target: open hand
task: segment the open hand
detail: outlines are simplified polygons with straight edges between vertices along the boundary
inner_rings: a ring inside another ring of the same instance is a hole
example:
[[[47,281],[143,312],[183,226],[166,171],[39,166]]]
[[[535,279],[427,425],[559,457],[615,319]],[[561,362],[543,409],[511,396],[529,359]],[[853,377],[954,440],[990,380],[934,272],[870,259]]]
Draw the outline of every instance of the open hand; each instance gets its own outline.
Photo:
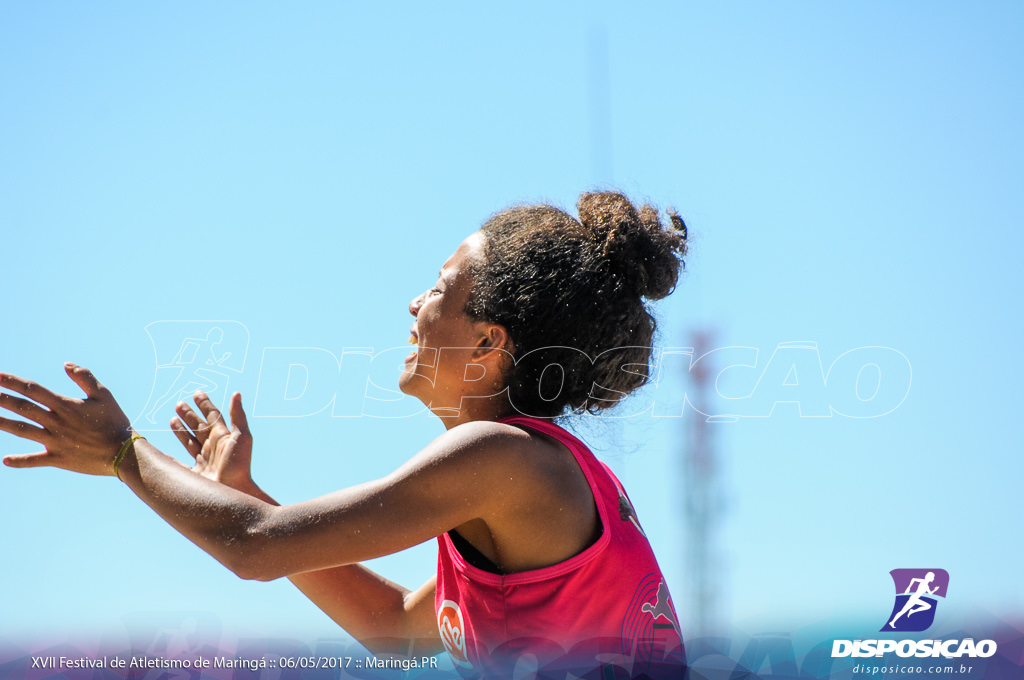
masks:
[[[99,383],[89,370],[68,362],[64,367],[70,378],[85,392],[85,400],[57,394],[38,384],[9,374],[0,374],[0,387],[21,394],[24,398],[0,392],[0,406],[25,418],[28,422],[0,417],[0,430],[44,445],[45,451],[4,457],[3,461],[8,467],[23,468],[51,466],[85,474],[114,475],[113,462],[121,446],[131,435],[130,422],[108,389]]]
[[[236,392],[232,395],[229,408],[231,422],[229,427],[221,413],[203,391],[195,392],[194,400],[202,416],[182,401],[176,407],[177,417],[172,419],[170,424],[178,439],[195,460],[194,472],[238,490],[249,492],[254,485],[251,478],[252,438],[242,406],[241,394]]]

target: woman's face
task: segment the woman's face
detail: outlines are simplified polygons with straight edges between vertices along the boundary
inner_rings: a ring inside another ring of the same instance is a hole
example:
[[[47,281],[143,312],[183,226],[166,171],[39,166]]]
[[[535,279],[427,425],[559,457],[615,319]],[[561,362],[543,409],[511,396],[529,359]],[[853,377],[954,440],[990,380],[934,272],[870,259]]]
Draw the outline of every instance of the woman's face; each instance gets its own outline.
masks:
[[[411,327],[410,343],[415,343],[416,349],[406,357],[399,385],[402,391],[418,398],[439,415],[454,415],[452,410],[461,408],[463,396],[490,396],[494,381],[498,379],[497,368],[489,370],[489,362],[481,362],[479,348],[493,341],[494,324],[474,320],[464,311],[474,282],[468,267],[482,257],[483,236],[478,232],[468,237],[444,264],[435,285],[411,301],[408,309],[415,319]]]

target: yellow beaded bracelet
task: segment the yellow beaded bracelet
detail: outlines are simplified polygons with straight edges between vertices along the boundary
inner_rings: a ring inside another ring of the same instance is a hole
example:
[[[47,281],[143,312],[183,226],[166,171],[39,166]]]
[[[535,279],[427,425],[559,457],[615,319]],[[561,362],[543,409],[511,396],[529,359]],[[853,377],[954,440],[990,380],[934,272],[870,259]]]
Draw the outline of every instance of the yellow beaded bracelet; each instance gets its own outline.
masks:
[[[116,476],[120,479],[119,472],[119,467],[129,449],[137,439],[144,439],[144,437],[137,433],[133,433],[121,446],[113,462],[113,470]]]

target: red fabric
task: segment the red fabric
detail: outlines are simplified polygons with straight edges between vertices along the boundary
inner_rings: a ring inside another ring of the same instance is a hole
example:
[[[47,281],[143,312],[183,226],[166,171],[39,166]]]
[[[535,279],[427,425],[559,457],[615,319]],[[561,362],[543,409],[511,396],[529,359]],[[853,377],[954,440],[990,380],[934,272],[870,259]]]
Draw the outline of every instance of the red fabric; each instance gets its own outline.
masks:
[[[682,677],[685,661],[678,619],[658,564],[620,483],[581,441],[550,421],[516,416],[501,422],[541,431],[566,445],[576,458],[593,491],[603,531],[599,539],[586,550],[564,562],[541,569],[506,575],[488,573],[465,562],[446,533],[439,537],[436,607],[441,638],[457,668],[467,677],[521,677],[534,667],[541,677],[591,676],[596,677]]]

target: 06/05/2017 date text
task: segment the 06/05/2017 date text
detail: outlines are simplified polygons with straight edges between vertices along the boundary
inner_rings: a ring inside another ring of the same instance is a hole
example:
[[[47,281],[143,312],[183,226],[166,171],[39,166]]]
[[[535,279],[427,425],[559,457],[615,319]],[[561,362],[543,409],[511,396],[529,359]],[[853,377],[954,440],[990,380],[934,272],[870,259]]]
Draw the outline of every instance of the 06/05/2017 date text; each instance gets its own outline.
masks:
[[[281,657],[278,664],[279,668],[296,669],[325,669],[344,668],[367,669],[395,669],[406,671],[417,669],[436,669],[438,662],[437,657],[397,658],[379,658],[374,656],[358,657]]]

